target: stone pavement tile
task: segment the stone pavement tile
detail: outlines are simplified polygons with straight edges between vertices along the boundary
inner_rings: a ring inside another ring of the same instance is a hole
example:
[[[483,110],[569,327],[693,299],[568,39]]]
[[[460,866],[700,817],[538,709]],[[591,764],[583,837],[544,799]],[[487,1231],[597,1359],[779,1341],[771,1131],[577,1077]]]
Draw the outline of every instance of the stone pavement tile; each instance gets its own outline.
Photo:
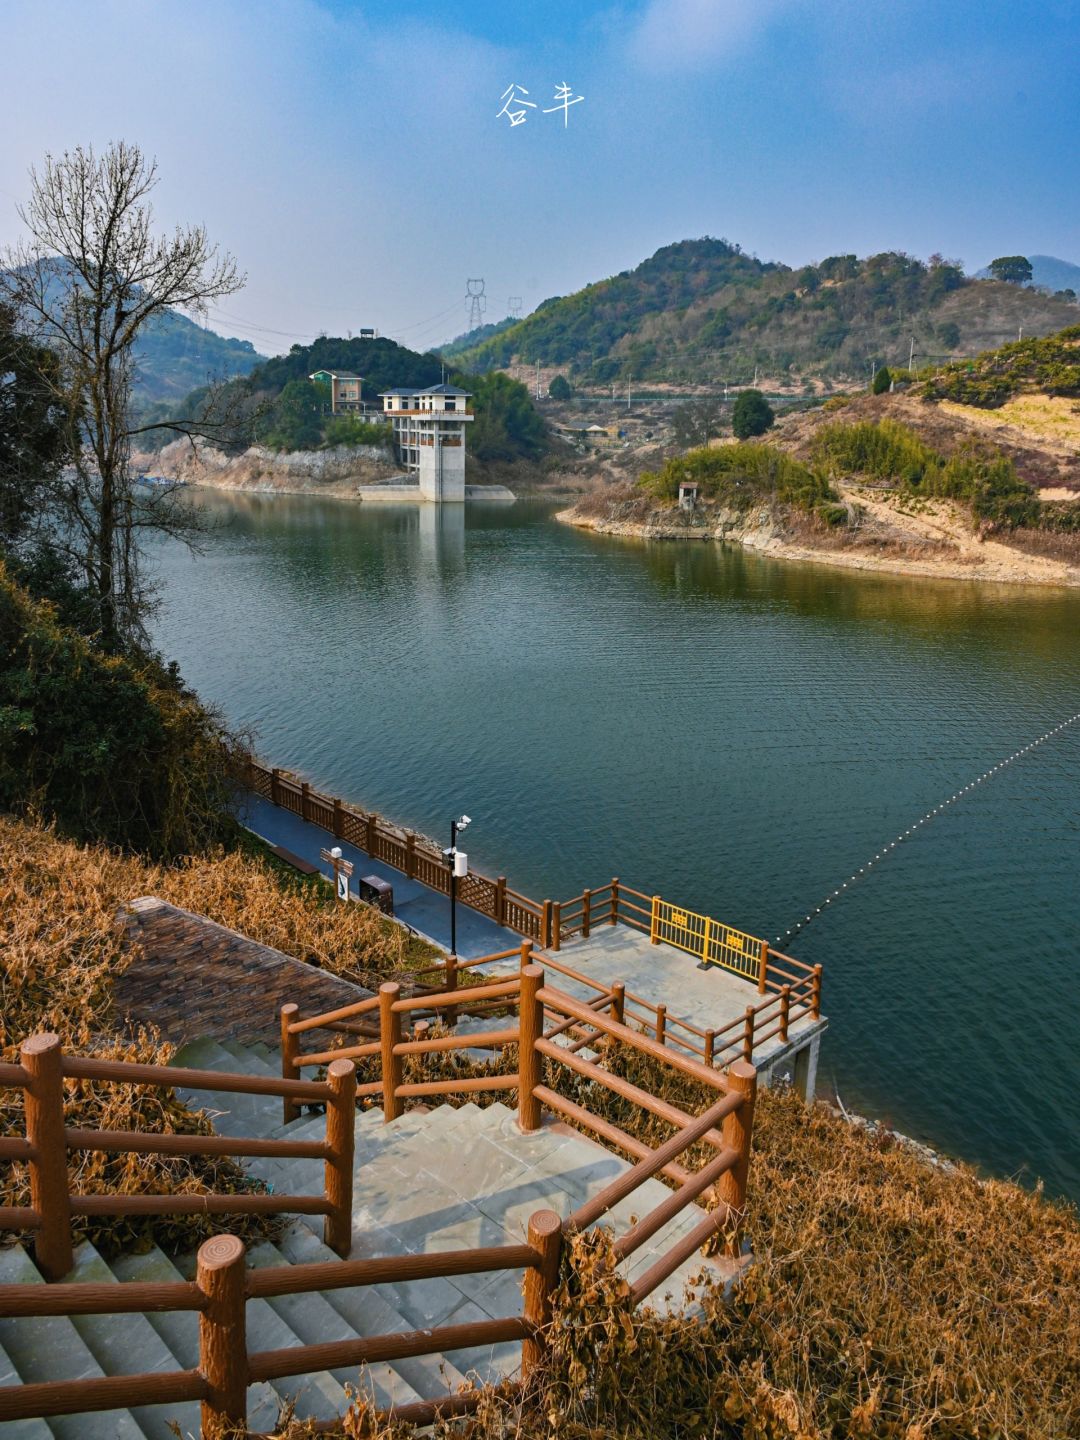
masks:
[[[562,1185],[557,1177],[529,1172],[525,1173],[502,1193],[483,1197],[477,1200],[476,1205],[504,1230],[508,1243],[520,1243],[526,1239],[529,1218],[538,1210],[552,1209],[564,1220],[580,1203],[580,1197]]]
[[[520,1342],[516,1341],[446,1352],[447,1357],[458,1370],[482,1383],[495,1383],[504,1378],[511,1377],[520,1370],[521,1350]],[[520,1301],[517,1310],[506,1311],[504,1316],[492,1317],[472,1300],[465,1300],[461,1305],[438,1323],[445,1325],[463,1325],[521,1313]]]
[[[481,1134],[475,1138],[455,1135],[434,1142],[421,1156],[421,1169],[436,1181],[455,1191],[464,1198],[475,1202],[479,1197],[495,1193],[512,1183],[530,1167],[506,1150],[494,1144]]]

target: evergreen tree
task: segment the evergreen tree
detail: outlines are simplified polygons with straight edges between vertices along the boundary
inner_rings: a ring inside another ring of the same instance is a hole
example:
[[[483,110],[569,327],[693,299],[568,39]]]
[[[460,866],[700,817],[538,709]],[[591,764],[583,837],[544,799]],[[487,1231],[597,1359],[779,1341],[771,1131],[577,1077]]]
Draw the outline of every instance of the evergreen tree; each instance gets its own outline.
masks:
[[[875,374],[872,383],[872,394],[878,395],[889,391],[892,381],[892,376],[887,366],[882,365]]]
[[[775,412],[760,390],[749,388],[739,393],[734,405],[732,419],[732,428],[737,439],[744,440],[763,434],[775,423]]]

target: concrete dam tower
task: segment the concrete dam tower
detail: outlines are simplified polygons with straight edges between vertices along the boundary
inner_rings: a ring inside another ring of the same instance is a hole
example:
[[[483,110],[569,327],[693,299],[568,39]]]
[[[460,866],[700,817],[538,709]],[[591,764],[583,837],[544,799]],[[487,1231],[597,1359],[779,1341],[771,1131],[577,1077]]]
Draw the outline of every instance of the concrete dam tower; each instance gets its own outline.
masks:
[[[474,418],[466,406],[471,394],[446,383],[421,390],[395,388],[381,395],[385,414],[392,422],[399,461],[418,479],[421,500],[437,503],[463,503],[465,499],[465,475],[466,427]]]

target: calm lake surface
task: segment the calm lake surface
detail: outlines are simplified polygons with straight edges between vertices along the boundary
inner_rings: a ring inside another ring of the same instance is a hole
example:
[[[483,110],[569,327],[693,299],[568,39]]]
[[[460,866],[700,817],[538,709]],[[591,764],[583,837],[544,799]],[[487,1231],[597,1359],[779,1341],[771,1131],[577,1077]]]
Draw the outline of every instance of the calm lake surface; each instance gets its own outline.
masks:
[[[470,862],[538,898],[564,899],[616,876],[774,940],[921,816],[985,770],[1080,709],[1080,593],[881,576],[765,560],[736,548],[591,537],[555,523],[548,505],[382,508],[296,497],[252,497],[199,492],[191,500],[214,525],[199,557],[169,541],[152,552],[164,599],[155,639],[202,695],[255,734],[258,753],[332,791],[441,839],[453,817],[468,812]],[[1050,1191],[1080,1199],[1080,723],[1007,768],[928,824],[849,890],[787,948],[801,959],[825,965],[826,1036],[821,1077],[845,1102],[996,1173],[1044,1179]]]

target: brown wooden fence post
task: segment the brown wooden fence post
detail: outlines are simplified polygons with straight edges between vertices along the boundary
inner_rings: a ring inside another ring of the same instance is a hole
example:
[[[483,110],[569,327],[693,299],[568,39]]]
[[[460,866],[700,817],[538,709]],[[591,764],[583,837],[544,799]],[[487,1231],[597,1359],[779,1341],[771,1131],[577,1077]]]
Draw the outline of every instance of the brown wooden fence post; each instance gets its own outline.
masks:
[[[301,818],[307,821],[310,819],[310,784],[304,780],[300,785],[301,793]]]
[[[722,1175],[717,1187],[719,1198],[736,1212],[736,1220],[729,1235],[726,1249],[729,1256],[737,1258],[740,1252],[740,1223],[745,1203],[757,1083],[757,1072],[754,1066],[742,1060],[735,1060],[727,1069],[725,1078],[729,1089],[742,1094],[743,1104],[724,1118],[722,1134],[725,1146],[735,1150],[738,1157],[730,1169]]]
[[[822,966],[818,964],[813,967],[811,1013],[813,1019],[820,1019],[821,1004]]]
[[[661,943],[659,934],[661,896],[653,895],[651,901],[650,932],[650,942],[654,945]]]
[[[665,1004],[658,1004],[656,1008],[656,1038],[657,1042],[662,1044],[666,1043],[666,1010],[667,1008]]]
[[[544,1012],[538,993],[544,982],[544,969],[538,965],[529,965],[521,973],[519,1016],[519,1127],[527,1133],[539,1129],[541,1117],[541,1105],[534,1093],[536,1085],[541,1082],[541,1058],[536,1046],[543,1033]]]
[[[494,918],[496,923],[501,926],[505,924],[506,904],[506,879],[503,875],[496,879],[494,905]]]
[[[551,914],[550,923],[551,927],[550,946],[557,953],[561,948],[561,902],[555,902],[551,907]]]
[[[280,783],[281,771],[276,767],[271,770],[270,793],[270,800],[276,805],[281,806],[281,801]]]
[[[459,987],[459,961],[456,955],[447,955],[445,966],[445,991],[456,993]],[[443,1014],[443,1022],[447,1028],[453,1030],[456,1026],[459,1012],[457,1006],[447,1006]]]
[[[336,838],[343,838],[344,834],[344,813],[342,803],[340,799],[336,797],[333,800],[333,833]]]
[[[326,1143],[330,1152],[325,1163],[325,1188],[327,1200],[332,1207],[324,1222],[324,1243],[342,1258],[348,1258],[352,1243],[353,1170],[354,1159],[356,1110],[356,1070],[352,1059],[336,1059],[331,1062],[327,1071],[327,1082],[331,1091],[326,1117]]]
[[[41,1218],[34,1240],[35,1260],[48,1281],[58,1281],[71,1270],[74,1264],[70,1220],[70,1201],[65,1130],[61,1040],[56,1034],[49,1032],[28,1037],[21,1045],[20,1061],[29,1074],[29,1083],[24,1092],[26,1138],[34,1148],[34,1156],[28,1161],[32,1207]]]
[[[244,1246],[236,1236],[221,1234],[204,1241],[198,1252],[196,1282],[204,1300],[199,1326],[199,1368],[211,1391],[202,1404],[202,1434],[205,1440],[224,1440],[246,1425],[246,1398],[248,1371],[245,1319],[245,1283]]]
[[[542,902],[542,908],[540,920],[540,943],[543,948],[550,948],[552,944],[552,903],[549,899]]]
[[[769,949],[768,942],[763,939],[760,943],[759,974],[758,981],[758,993],[763,995],[766,991],[766,980],[768,963]]]
[[[532,963],[533,941],[527,940],[520,945],[520,969],[523,970]]]
[[[715,1031],[710,1029],[706,1031],[704,1039],[704,1063],[711,1066],[714,1062]]]
[[[373,813],[367,816],[365,849],[368,856],[375,856],[377,847],[378,827],[378,816]]]
[[[755,1023],[755,1008],[747,1005],[745,1013],[743,1041],[743,1059],[747,1062],[752,1061]]]
[[[781,1042],[787,1043],[789,1036],[790,1002],[790,984],[784,984],[781,989],[780,998],[780,1022],[779,1035]]]
[[[589,938],[591,921],[591,891],[587,889],[583,891],[582,924],[582,928],[581,933],[583,938]]]
[[[616,877],[611,880],[611,907],[610,924],[615,925],[618,919],[619,879]]]
[[[400,997],[401,985],[396,982],[387,982],[380,986],[380,1033],[384,1118],[387,1123],[403,1114],[403,1104],[397,1093],[403,1077],[403,1061],[401,1055],[395,1053],[395,1047],[401,1043],[401,1014],[392,1008]]]
[[[527,1386],[533,1373],[542,1362],[547,1348],[547,1331],[552,1319],[552,1299],[558,1280],[562,1241],[561,1220],[556,1212],[546,1209],[535,1212],[528,1221],[527,1243],[538,1252],[539,1261],[526,1270],[524,1282],[524,1318],[531,1324],[531,1333],[523,1340],[521,1373],[523,1385]]]
[[[625,982],[617,981],[611,985],[612,1002],[611,1013],[613,1019],[620,1024],[625,1024]]]
[[[297,1080],[301,1078],[301,1073],[298,1063],[300,1048],[299,1038],[291,1029],[292,1024],[299,1020],[299,1006],[291,1001],[280,1008],[280,1038],[282,1078],[286,1080]],[[282,1123],[286,1125],[300,1117],[301,1111],[300,1107],[290,1096],[284,1096],[283,1101],[283,1119]]]
[[[414,833],[406,833],[405,839],[406,849],[406,860],[405,871],[407,878],[414,878],[416,873],[416,856],[415,852],[416,838]]]

